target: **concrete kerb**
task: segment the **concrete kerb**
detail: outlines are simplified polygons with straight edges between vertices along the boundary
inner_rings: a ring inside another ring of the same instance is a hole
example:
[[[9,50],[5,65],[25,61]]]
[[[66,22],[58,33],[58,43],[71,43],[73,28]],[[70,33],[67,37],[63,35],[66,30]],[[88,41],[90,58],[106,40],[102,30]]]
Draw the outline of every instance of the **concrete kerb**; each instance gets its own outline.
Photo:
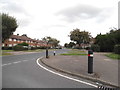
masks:
[[[100,83],[106,85],[117,88],[120,88],[120,86],[115,85],[111,83],[100,79],[87,76],[80,74],[73,73],[69,71],[63,70],[59,68],[57,68],[47,64],[48,63],[43,62],[45,61],[42,59],[46,57],[41,57],[43,58],[40,58],[41,63],[47,66],[48,67],[53,69],[59,72],[60,72],[74,76],[82,78],[89,80],[90,80],[96,83]]]

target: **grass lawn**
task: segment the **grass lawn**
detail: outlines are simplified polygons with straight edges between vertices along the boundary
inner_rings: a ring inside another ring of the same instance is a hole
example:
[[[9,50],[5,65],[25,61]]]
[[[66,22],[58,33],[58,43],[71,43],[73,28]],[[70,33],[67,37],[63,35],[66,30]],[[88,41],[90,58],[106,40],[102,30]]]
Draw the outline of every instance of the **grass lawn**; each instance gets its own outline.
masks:
[[[34,50],[25,50],[25,52],[40,52],[45,50],[43,49],[38,49]]]
[[[1,56],[9,55],[13,55],[13,54],[9,52],[18,52],[20,51],[8,50],[2,50],[0,57]],[[45,49],[37,49],[35,50],[26,50],[22,52],[41,52],[47,50]],[[53,50],[57,50],[55,49],[49,49],[49,51]]]
[[[66,53],[60,54],[63,55],[83,55],[81,56],[87,55],[85,51],[83,51],[76,49],[71,49],[73,50],[69,51]]]
[[[109,54],[104,55],[106,56],[113,59],[120,60],[120,55],[118,54],[111,53]]]
[[[13,55],[10,53],[2,53],[1,57],[2,56],[9,55]]]
[[[2,50],[1,55],[0,56],[11,55],[13,54],[9,53],[10,52],[14,51],[12,50]]]
[[[12,52],[14,50],[2,50],[2,52]]]

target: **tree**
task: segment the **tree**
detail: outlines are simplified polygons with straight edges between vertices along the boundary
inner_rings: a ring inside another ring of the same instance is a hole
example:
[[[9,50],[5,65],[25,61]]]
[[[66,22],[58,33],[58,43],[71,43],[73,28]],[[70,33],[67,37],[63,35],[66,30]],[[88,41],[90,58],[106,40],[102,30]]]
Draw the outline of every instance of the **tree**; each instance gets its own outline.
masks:
[[[66,43],[65,42],[64,47],[68,48],[68,43]]]
[[[47,43],[52,45],[53,47],[57,47],[60,41],[54,38],[50,37],[45,37],[41,39],[46,42],[47,42]]]
[[[71,42],[68,44],[70,48],[71,48],[76,45],[74,42]]]
[[[71,31],[69,37],[70,35],[70,40],[74,41],[78,44],[84,43],[85,44],[89,43],[91,37],[89,32],[84,31],[80,31],[80,29],[73,29],[73,31]]]
[[[69,42],[69,44],[67,43],[64,44],[64,47],[69,48],[71,48],[76,45],[74,42]]]
[[[111,29],[110,32],[103,35],[101,34],[97,35],[95,39],[96,39],[95,42],[96,45],[97,43],[100,47],[100,51],[104,51],[107,52],[105,51],[109,52],[113,52],[114,50],[114,46],[118,44],[120,44],[120,29],[117,30],[116,27],[115,29]]]
[[[2,17],[2,42],[3,42],[11,36],[16,29],[18,27],[17,22],[15,18],[10,16],[7,14],[2,13],[1,15],[0,13],[0,17]]]

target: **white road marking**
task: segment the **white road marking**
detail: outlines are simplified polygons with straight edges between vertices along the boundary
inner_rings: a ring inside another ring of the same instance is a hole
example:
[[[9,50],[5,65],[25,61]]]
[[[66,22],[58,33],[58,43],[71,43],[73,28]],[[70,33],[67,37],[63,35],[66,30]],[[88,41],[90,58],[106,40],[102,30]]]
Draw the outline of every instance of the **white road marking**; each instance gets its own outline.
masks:
[[[98,88],[98,86],[87,82],[76,79],[66,76],[61,74],[48,69],[47,68],[43,66],[38,62],[42,57],[40,59],[39,57],[36,61],[39,66],[44,69],[52,73],[60,76],[71,80],[85,84],[92,86],[96,88]]]
[[[13,64],[22,63],[20,62],[30,61],[28,60],[22,60],[24,61],[20,61],[9,63],[0,65],[3,66],[1,67]]]
[[[7,65],[11,65],[13,63],[9,63],[7,64],[3,64],[2,67]]]
[[[4,64],[1,66],[6,66],[8,64]]]
[[[23,62],[27,61],[29,60],[23,60]]]
[[[103,59],[106,61],[110,61],[110,59]]]
[[[20,63],[22,61],[16,61],[18,62],[13,62],[13,64]]]
[[[11,65],[13,63],[9,63],[6,65]]]

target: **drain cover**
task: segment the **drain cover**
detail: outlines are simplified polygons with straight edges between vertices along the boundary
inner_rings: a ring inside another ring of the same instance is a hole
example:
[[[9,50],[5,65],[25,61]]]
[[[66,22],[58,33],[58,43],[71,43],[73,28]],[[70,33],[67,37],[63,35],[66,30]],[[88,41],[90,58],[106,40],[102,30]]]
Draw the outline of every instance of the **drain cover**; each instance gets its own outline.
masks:
[[[102,86],[98,86],[99,89],[102,90],[119,90],[116,88],[114,88]]]

